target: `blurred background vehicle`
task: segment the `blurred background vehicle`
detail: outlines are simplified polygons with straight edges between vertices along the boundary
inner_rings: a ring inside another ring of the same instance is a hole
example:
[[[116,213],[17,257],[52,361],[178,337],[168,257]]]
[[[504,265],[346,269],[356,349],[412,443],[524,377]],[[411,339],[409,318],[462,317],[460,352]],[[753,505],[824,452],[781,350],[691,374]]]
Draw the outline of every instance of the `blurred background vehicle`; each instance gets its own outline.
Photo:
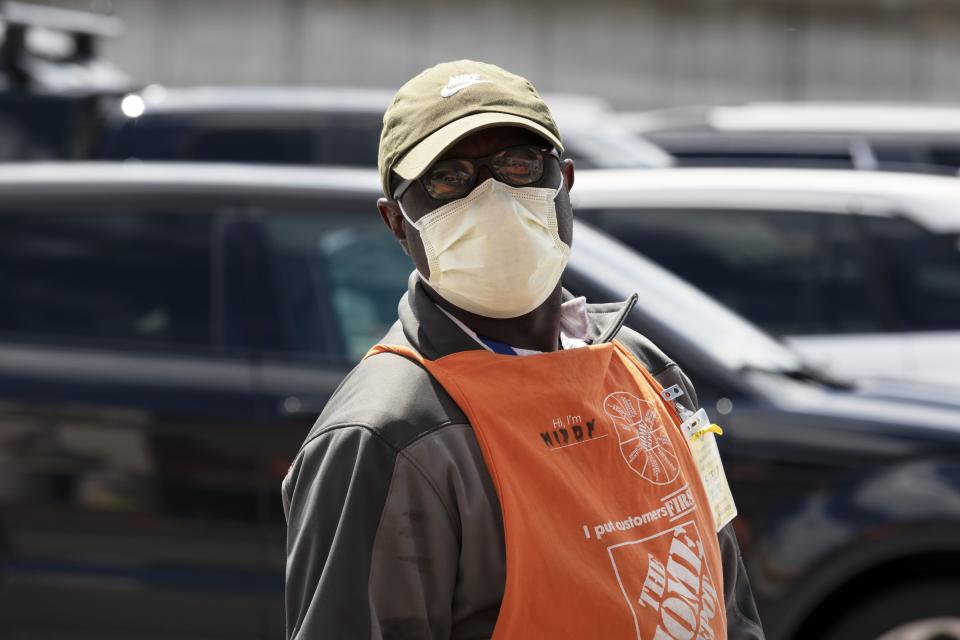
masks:
[[[124,165],[3,165],[0,191],[0,640],[281,638],[284,541],[278,485],[294,452],[335,384],[392,320],[410,265],[375,216],[376,178],[364,171],[299,168],[290,165],[374,166],[382,109],[398,84],[436,61],[466,57],[494,62],[532,79],[547,96],[578,168],[654,168],[617,174],[579,171],[574,194],[586,216],[806,352],[804,358],[646,259],[579,223],[566,286],[599,301],[644,294],[628,322],[657,342],[693,376],[704,404],[728,431],[719,441],[740,506],[738,531],[770,640],[960,640],[960,520],[957,392],[937,384],[956,373],[956,195],[946,179],[867,174],[874,169],[957,175],[960,119],[960,5],[945,0],[761,3],[750,0],[667,2],[612,0],[548,5],[490,0],[480,8],[433,0],[418,3],[230,0],[40,0],[38,5],[0,1],[0,160],[116,158]],[[680,171],[673,164],[856,169],[843,172]],[[846,382],[805,363],[831,360],[836,372],[871,376]],[[886,379],[897,368],[915,384]],[[149,165],[151,158],[194,164]]]
[[[383,113],[393,96],[393,90],[293,87],[208,87],[168,88],[156,85],[118,99],[109,113],[103,139],[94,155],[101,159],[218,162],[245,162],[269,164],[376,167]],[[627,168],[649,168],[671,166],[672,158],[665,152],[613,123],[610,109],[604,102],[566,94],[550,100],[555,117],[563,129],[567,155],[584,167]]]
[[[955,385],[954,394],[960,389],[960,180],[939,176],[790,169],[678,169],[654,172],[579,172],[573,195],[578,215],[705,291],[771,333],[784,337],[812,362],[826,364],[836,375],[907,380],[925,384]]]
[[[680,166],[732,166],[761,167],[770,166],[900,171],[956,175],[960,168],[960,105],[933,105],[925,103],[816,102],[772,103],[759,102],[740,105],[694,106],[621,114],[618,121],[626,128],[653,141],[675,155]]]
[[[0,4],[0,161],[21,160],[70,159],[88,156],[90,147],[99,138],[103,120],[104,101],[122,95],[136,88],[135,82],[108,61],[99,56],[98,45],[103,38],[116,38],[122,31],[122,23],[113,17],[86,12],[7,1]]]
[[[411,266],[373,210],[380,185],[375,171],[186,163],[8,164],[0,174],[0,421],[0,630],[14,638],[281,638],[285,541],[278,485],[310,425],[346,371],[391,324]],[[952,395],[911,396],[912,388],[863,388],[834,380],[805,365],[796,354],[682,280],[580,222],[565,285],[595,301],[618,301],[642,293],[627,323],[650,337],[692,375],[702,403],[727,430],[720,444],[741,513],[735,525],[771,639],[875,637],[904,625],[960,624],[955,605],[960,594],[960,402]]]

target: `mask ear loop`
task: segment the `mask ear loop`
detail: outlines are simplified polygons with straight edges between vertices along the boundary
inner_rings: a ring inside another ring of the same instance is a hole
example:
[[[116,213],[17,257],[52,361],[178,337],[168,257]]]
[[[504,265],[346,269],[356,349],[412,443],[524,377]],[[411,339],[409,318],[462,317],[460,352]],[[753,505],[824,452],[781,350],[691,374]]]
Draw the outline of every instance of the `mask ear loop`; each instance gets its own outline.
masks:
[[[561,172],[561,176],[560,183],[554,193],[552,199],[555,200],[558,195],[559,195],[564,186],[565,182],[565,180],[562,173]]]
[[[397,199],[398,205],[405,220],[415,229],[419,232],[421,231],[421,227],[408,216],[404,209],[401,201]],[[429,279],[414,265],[417,273],[420,279],[423,283],[428,283]],[[412,257],[412,254],[409,250],[409,241],[405,239],[404,241],[401,241],[401,245],[406,245],[406,253]]]
[[[398,198],[397,201],[398,205],[404,218],[412,227],[418,231],[421,231],[421,227],[408,216],[404,209],[401,201]]]

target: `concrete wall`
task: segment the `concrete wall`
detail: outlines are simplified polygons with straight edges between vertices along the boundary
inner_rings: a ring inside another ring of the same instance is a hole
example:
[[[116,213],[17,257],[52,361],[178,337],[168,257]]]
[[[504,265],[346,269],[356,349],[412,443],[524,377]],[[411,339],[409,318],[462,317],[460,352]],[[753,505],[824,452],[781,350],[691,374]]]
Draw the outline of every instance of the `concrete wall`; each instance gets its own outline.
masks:
[[[592,1],[497,0],[469,3],[428,0],[100,0],[92,4],[110,10],[128,24],[125,37],[104,47],[107,55],[141,80],[171,84],[223,83],[316,84],[395,87],[421,69],[445,58],[471,57],[493,62],[530,77],[542,91],[589,91],[624,107],[761,99],[874,99],[960,101],[960,2],[907,0],[728,0]],[[48,4],[89,9],[90,0],[46,0]]]

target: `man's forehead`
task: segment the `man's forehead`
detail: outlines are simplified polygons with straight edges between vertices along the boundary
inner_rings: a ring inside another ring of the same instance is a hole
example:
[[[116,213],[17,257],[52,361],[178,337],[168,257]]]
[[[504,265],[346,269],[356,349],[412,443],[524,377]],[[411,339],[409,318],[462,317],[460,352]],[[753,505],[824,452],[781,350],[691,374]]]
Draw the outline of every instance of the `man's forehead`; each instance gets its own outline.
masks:
[[[477,131],[460,140],[443,154],[442,158],[467,157],[480,157],[493,153],[507,147],[522,144],[544,144],[548,146],[553,146],[542,137],[523,127],[503,126]]]

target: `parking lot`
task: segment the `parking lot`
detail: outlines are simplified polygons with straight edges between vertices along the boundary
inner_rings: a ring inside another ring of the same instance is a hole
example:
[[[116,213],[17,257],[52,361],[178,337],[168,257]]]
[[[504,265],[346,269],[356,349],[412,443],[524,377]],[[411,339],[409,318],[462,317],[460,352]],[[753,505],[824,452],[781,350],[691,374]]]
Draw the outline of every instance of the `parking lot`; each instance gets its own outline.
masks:
[[[243,2],[210,40],[177,35],[183,49],[141,55],[161,22],[179,19],[188,34],[223,2],[178,3],[179,17],[149,0],[134,7],[117,2],[1,3],[4,32],[0,98],[0,615],[0,639],[283,638],[287,540],[280,486],[306,435],[340,382],[395,323],[412,264],[376,212],[382,189],[376,168],[383,113],[414,63],[398,57],[396,71],[357,68],[354,82],[311,80],[298,55],[263,54],[272,66],[243,71],[200,58],[230,56],[215,43],[249,34],[264,9]],[[857,85],[834,95],[836,79],[811,64],[804,84],[790,85],[771,99],[770,87],[743,81],[742,92],[693,98],[697,74],[677,62],[670,90],[648,99],[662,73],[622,68],[608,50],[616,83],[574,68],[567,83],[541,52],[522,69],[543,88],[576,169],[574,245],[562,282],[569,296],[610,303],[639,297],[623,323],[652,341],[690,376],[701,404],[725,432],[718,442],[739,514],[733,523],[768,639],[777,640],[960,640],[960,96],[915,81],[916,97],[891,79],[889,97]],[[851,58],[864,59],[857,43],[900,42],[886,3],[863,0],[861,31],[828,8],[759,16],[760,23],[782,17],[784,38],[830,33],[831,20],[844,25]],[[337,24],[367,41],[397,9],[346,1]],[[406,43],[412,61],[497,53],[446,36]],[[670,11],[651,2],[650,24],[673,24],[676,34],[718,17],[715,9]],[[605,25],[643,17],[613,1],[584,30],[601,50]],[[899,17],[960,25],[956,9],[932,4]],[[505,4],[481,19],[486,28],[512,21]],[[148,58],[197,57],[198,72]],[[302,2],[298,10],[336,20],[322,3]],[[960,63],[960,49],[936,53]],[[439,2],[411,9],[414,18]],[[925,79],[934,72],[911,62]],[[561,19],[580,15],[565,5]]]

